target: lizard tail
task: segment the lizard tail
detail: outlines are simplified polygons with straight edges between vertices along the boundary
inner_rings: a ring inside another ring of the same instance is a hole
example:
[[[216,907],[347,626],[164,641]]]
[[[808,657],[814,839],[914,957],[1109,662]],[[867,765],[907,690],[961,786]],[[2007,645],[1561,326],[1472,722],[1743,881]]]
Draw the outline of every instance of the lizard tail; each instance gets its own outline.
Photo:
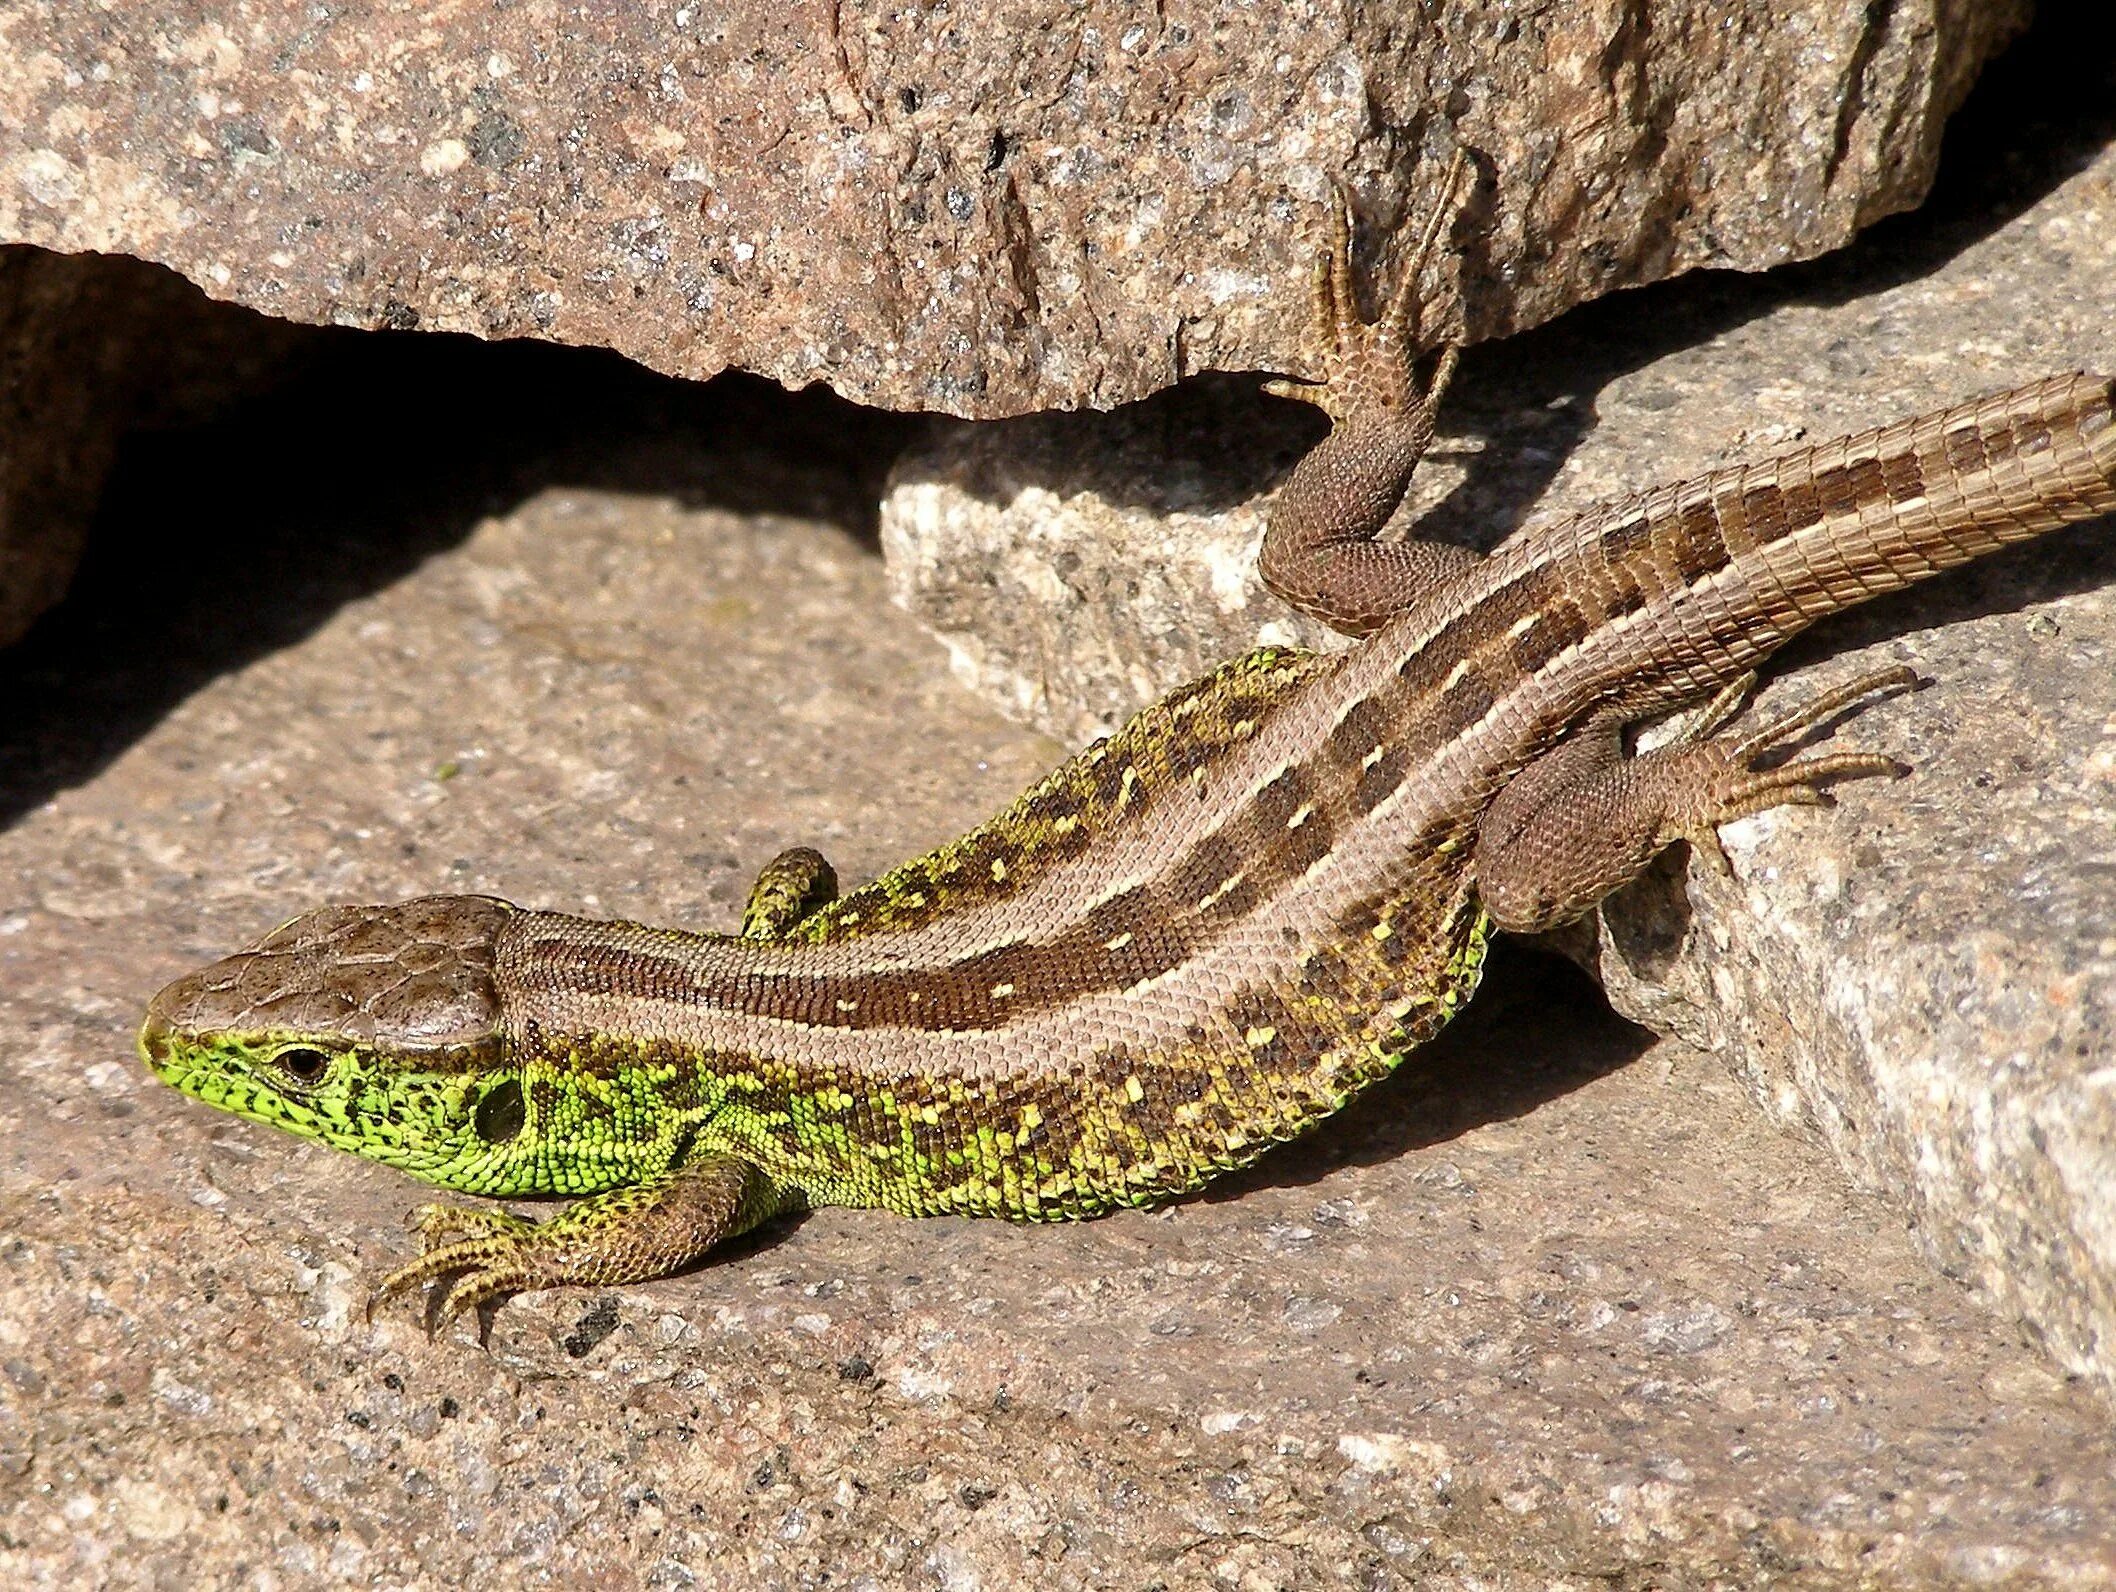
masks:
[[[1830,614],[2067,524],[2116,511],[2116,382],[2075,372],[1749,465],[1730,468],[1590,510],[1536,538],[1564,571],[1563,586],[1592,634],[1574,681],[1591,676],[1595,695],[1638,713],[1697,699],[1761,661],[1792,635]]]

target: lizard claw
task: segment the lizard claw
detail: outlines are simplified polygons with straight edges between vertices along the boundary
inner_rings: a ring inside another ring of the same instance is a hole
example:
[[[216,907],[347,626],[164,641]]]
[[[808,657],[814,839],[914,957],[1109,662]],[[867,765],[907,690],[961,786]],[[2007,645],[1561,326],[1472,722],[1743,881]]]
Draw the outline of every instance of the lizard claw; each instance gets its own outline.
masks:
[[[1279,378],[1264,383],[1266,393],[1315,405],[1340,424],[1362,407],[1375,406],[1428,418],[1444,394],[1455,368],[1460,347],[1451,341],[1441,346],[1430,372],[1421,381],[1415,368],[1421,349],[1423,311],[1427,302],[1421,289],[1425,267],[1449,224],[1461,213],[1462,176],[1470,168],[1467,154],[1458,149],[1443,175],[1441,187],[1387,305],[1376,320],[1361,317],[1352,258],[1353,209],[1348,188],[1334,181],[1330,242],[1317,256],[1311,279],[1312,315],[1325,352],[1321,379]]]
[[[1682,739],[1686,744],[1679,755],[1705,764],[1700,803],[1680,832],[1693,839],[1709,833],[1717,847],[1717,827],[1779,805],[1822,806],[1832,802],[1826,786],[1847,779],[1906,775],[1909,766],[1883,753],[1845,752],[1798,758],[1767,769],[1757,769],[1756,761],[1770,751],[1793,741],[1850,706],[1879,692],[1914,688],[1921,683],[1914,670],[1899,664],[1864,675],[1816,697],[1732,742],[1711,738],[1738,709],[1754,677],[1740,679],[1718,695]]]
[[[541,1224],[503,1209],[464,1206],[432,1201],[417,1208],[406,1223],[422,1238],[422,1255],[386,1276],[368,1295],[365,1317],[372,1322],[378,1308],[395,1298],[443,1278],[455,1278],[430,1304],[425,1323],[429,1337],[436,1337],[464,1313],[496,1295],[532,1285],[532,1268],[524,1263]]]

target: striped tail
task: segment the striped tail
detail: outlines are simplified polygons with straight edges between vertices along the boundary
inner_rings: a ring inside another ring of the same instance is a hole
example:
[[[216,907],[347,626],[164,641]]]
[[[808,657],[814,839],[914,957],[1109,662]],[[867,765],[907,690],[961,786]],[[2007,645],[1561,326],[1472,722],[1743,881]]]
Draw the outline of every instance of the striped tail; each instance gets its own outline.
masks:
[[[1591,627],[1572,670],[1573,683],[1635,715],[1694,700],[1761,661],[1791,636],[1824,616],[2072,522],[2116,511],[2116,382],[2070,373],[1750,465],[1731,468],[1594,509],[1533,536],[1529,559],[1562,568],[1562,584]]]

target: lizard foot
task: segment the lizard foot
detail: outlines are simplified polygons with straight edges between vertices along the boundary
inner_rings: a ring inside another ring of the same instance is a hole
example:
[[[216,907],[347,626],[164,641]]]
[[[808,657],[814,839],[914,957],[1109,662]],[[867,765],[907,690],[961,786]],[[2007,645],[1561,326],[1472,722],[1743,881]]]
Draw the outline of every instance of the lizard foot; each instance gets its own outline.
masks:
[[[429,1336],[437,1336],[456,1319],[497,1295],[546,1285],[535,1257],[544,1225],[504,1212],[432,1204],[422,1207],[413,1220],[426,1245],[419,1258],[389,1274],[369,1295],[365,1312],[371,1321],[380,1305],[443,1278],[455,1278],[430,1304],[425,1322]],[[448,1234],[468,1232],[471,1236],[450,1238]]]
[[[536,1225],[535,1221],[498,1207],[472,1207],[440,1202],[429,1202],[416,1208],[407,1219],[407,1226],[420,1237],[423,1249],[432,1249],[449,1240],[469,1235],[496,1235],[532,1231]]]
[[[717,1243],[744,1231],[795,1202],[793,1196],[739,1157],[708,1153],[656,1178],[579,1199],[557,1215],[539,1223],[499,1210],[430,1204],[415,1212],[413,1224],[427,1244],[419,1258],[388,1275],[369,1296],[368,1316],[391,1299],[437,1282],[445,1282],[428,1304],[427,1331],[436,1336],[457,1319],[506,1294],[563,1286],[612,1286],[660,1277],[699,1260]]]
[[[1908,767],[1890,755],[1863,752],[1842,752],[1799,758],[1766,768],[1756,767],[1759,759],[1877,692],[1913,689],[1921,682],[1913,669],[1899,664],[1867,674],[1821,694],[1734,740],[1720,734],[1755,686],[1753,672],[1725,687],[1674,742],[1647,757],[1668,762],[1667,778],[1681,783],[1688,799],[1673,805],[1664,839],[1687,838],[1700,856],[1724,872],[1727,866],[1717,827],[1780,805],[1824,805],[1830,801],[1826,786],[1845,779],[1906,775]]]
[[[1462,178],[1470,167],[1466,153],[1457,149],[1443,177],[1441,189],[1386,309],[1372,322],[1360,317],[1352,256],[1352,211],[1349,194],[1340,182],[1335,187],[1331,244],[1317,258],[1312,281],[1313,314],[1325,349],[1324,372],[1320,380],[1275,380],[1265,383],[1265,392],[1319,406],[1337,424],[1349,423],[1361,409],[1378,408],[1419,420],[1429,437],[1432,417],[1454,372],[1461,347],[1452,341],[1442,346],[1430,371],[1421,381],[1416,370],[1426,304],[1419,285],[1433,248],[1462,210]]]

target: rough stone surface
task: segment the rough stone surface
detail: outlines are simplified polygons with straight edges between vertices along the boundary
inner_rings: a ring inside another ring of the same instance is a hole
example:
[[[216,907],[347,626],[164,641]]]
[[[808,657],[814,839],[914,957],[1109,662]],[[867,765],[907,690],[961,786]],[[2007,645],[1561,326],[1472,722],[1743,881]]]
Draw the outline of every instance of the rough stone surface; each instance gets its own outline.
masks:
[[[1040,417],[939,427],[898,461],[881,514],[880,533],[892,596],[945,641],[962,681],[1013,715],[1074,743],[1110,732],[1144,703],[1212,664],[1266,642],[1329,647],[1344,643],[1324,626],[1296,613],[1263,588],[1255,570],[1270,490],[1324,429],[1305,406],[1257,401],[1253,382],[1210,377],[1111,416]],[[1437,460],[1421,488],[1447,468]]]
[[[1930,1253],[2033,1325],[2062,1363],[2116,1388],[2116,1086],[2116,534],[2103,522],[1833,623],[1786,656],[1765,710],[1870,668],[1905,660],[1937,684],[1859,716],[1838,738],[1903,754],[1919,768],[1905,784],[1845,789],[1838,811],[1773,813],[1728,831],[1735,883],[1670,866],[1611,907],[1599,950],[1572,940],[1628,1015],[1723,1052],[1775,1114],[1810,1121],[1858,1180],[1901,1201]],[[1892,224],[1842,258],[1755,283],[1682,283],[1614,302],[1467,360],[1446,418],[1457,453],[1422,470],[1412,503],[1429,532],[1487,547],[1530,513],[1549,513],[2066,368],[2116,369],[2116,125],[2066,108],[2116,103],[2105,24],[2049,32],[1967,118],[1969,158],[1931,213]],[[1109,723],[1152,692],[1287,624],[1284,605],[1227,572],[1248,568],[1266,507],[1249,495],[1301,445],[1283,418],[1220,393],[1096,418],[1049,418],[947,432],[902,464],[883,524],[895,592],[950,639],[960,674],[1010,709],[1077,733]],[[2105,47],[2067,75],[2065,60],[2099,39]]]
[[[1660,2],[1223,5],[1206,0],[983,0],[979,3],[565,5],[539,0],[473,6],[192,0],[150,6],[15,0],[0,22],[0,240],[136,255],[168,264],[213,293],[295,321],[454,330],[610,347],[666,372],[703,377],[730,365],[889,406],[984,416],[1136,399],[1198,369],[1298,368],[1311,344],[1296,307],[1269,290],[1300,281],[1331,176],[1351,174],[1387,233],[1431,180],[1414,168],[1442,123],[1488,158],[1487,245],[1473,263],[1472,324],[1479,334],[1536,323],[1581,300],[1705,264],[1758,268],[1826,250],[1924,193],[1944,121],[1989,55],[2025,21],[2031,0],[1667,0]]]
[[[177,276],[135,260],[97,256],[62,256],[23,246],[0,246],[0,646],[15,640],[64,592],[78,559],[120,439],[129,429],[195,418],[278,372],[302,340],[296,328],[209,303]]]
[[[1614,1022],[1561,965],[1515,957],[1444,1044],[1318,1135],[1191,1203],[1070,1228],[819,1212],[686,1277],[595,1295],[530,1296],[498,1314],[488,1355],[468,1335],[430,1345],[405,1311],[362,1322],[362,1287],[410,1249],[400,1218],[424,1193],[399,1175],[215,1113],[152,1082],[129,1049],[143,1000],[167,977],[309,904],[456,888],[651,920],[731,925],[752,868],[787,842],[820,842],[854,880],[985,815],[1057,754],[952,685],[939,652],[882,602],[879,563],[854,529],[889,436],[845,413],[755,395],[674,391],[596,359],[406,342],[349,350],[228,424],[133,451],[75,594],[0,670],[13,713],[0,728],[0,1582],[12,1588],[384,1585],[1607,1588],[2116,1586],[2116,1458],[2105,1411],[1916,1254],[1897,1216],[1759,1115],[1718,1065]]]

